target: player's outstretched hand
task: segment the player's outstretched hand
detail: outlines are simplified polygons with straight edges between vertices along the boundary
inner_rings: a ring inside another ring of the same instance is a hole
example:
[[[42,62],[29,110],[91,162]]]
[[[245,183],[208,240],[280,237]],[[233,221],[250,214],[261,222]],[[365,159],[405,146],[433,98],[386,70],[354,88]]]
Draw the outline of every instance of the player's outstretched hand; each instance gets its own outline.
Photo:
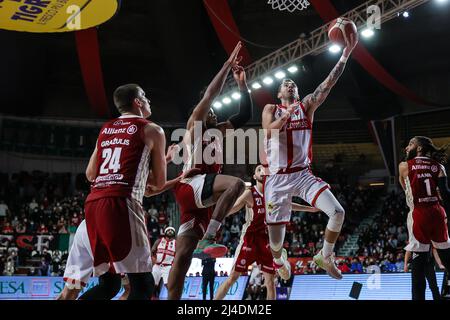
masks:
[[[348,57],[356,46],[358,42],[358,33],[354,33],[350,34],[350,39],[347,39],[346,45],[343,51],[343,55],[346,57]]]
[[[232,68],[233,76],[234,78],[240,88],[246,85],[246,75],[245,70],[242,66],[238,65],[236,65]]]
[[[239,41],[234,49],[226,63],[231,67],[233,67],[239,64],[242,59],[241,55],[240,57],[239,54],[240,50],[242,47],[242,43]]]
[[[166,163],[169,163],[173,161],[173,156],[174,158],[175,153],[179,152],[180,148],[181,147],[177,144],[174,144],[170,145],[167,151],[166,156]]]

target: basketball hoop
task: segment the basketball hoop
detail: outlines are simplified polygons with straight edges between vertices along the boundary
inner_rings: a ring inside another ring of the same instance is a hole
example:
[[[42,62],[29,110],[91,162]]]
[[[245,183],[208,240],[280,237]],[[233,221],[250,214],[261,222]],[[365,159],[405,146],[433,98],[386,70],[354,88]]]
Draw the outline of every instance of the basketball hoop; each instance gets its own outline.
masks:
[[[269,0],[267,4],[271,4],[273,10],[278,10],[282,11],[286,10],[291,13],[295,11],[296,10],[300,10],[300,11],[307,8],[310,4],[307,0]]]

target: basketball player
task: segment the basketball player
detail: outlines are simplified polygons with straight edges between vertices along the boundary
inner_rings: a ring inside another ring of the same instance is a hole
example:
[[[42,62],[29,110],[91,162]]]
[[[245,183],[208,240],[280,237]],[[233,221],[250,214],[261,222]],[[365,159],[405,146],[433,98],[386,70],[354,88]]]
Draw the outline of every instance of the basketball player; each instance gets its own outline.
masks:
[[[183,180],[175,186],[174,191],[176,199],[181,211],[181,223],[177,237],[177,249],[172,270],[169,276],[169,299],[181,299],[185,276],[193,256],[199,258],[216,258],[225,255],[228,247],[215,243],[215,238],[223,220],[237,199],[245,190],[245,183],[240,178],[220,174],[222,167],[215,159],[222,159],[222,140],[213,132],[219,130],[224,136],[225,130],[240,128],[251,118],[252,110],[252,103],[246,81],[245,69],[238,65],[240,59],[238,55],[241,47],[240,41],[222,68],[209,85],[202,99],[194,109],[187,123],[187,132],[183,140],[188,150],[188,154],[183,171],[193,168],[200,168],[201,174]],[[241,96],[238,113],[232,116],[225,122],[217,123],[217,118],[210,106],[221,91],[230,69],[239,88]],[[211,146],[214,151],[215,155],[211,162],[205,161],[203,157],[203,151],[211,150]],[[197,134],[200,128],[201,134]]]
[[[336,279],[342,279],[341,271],[335,266],[333,250],[344,221],[344,210],[329,189],[329,185],[312,174],[310,167],[312,156],[312,127],[315,111],[325,100],[331,90],[343,72],[347,61],[358,40],[356,35],[351,35],[340,59],[329,75],[317,88],[313,93],[308,95],[300,101],[296,84],[292,80],[286,79],[281,83],[278,94],[281,104],[277,105],[269,104],[265,106],[262,116],[263,129],[266,129],[266,150],[269,175],[265,185],[266,215],[271,250],[274,258],[274,264],[281,278],[285,280],[289,279],[291,271],[286,252],[282,247],[285,235],[285,225],[290,222],[292,196],[299,196],[314,207],[318,208],[330,217],[326,229],[323,249],[313,258],[314,262],[331,276]]]
[[[417,136],[410,140],[406,150],[406,161],[399,163],[399,182],[405,191],[407,204],[410,209],[407,222],[409,237],[409,243],[404,249],[412,252],[411,274],[412,278],[412,300],[424,300],[426,283],[425,276],[431,244],[435,247],[445,269],[450,270],[450,243],[448,231],[446,212],[439,202],[438,191],[446,207],[449,205],[450,191],[447,184],[447,178],[444,165],[448,159],[444,148],[440,149],[435,146],[429,137]]]
[[[175,255],[176,247],[176,241],[175,237],[176,235],[175,228],[171,227],[167,227],[164,231],[164,236],[155,242],[152,248],[152,254],[156,256],[156,261],[153,267],[152,273],[154,278],[156,287],[158,287],[162,278],[164,284],[167,288],[168,279]]]
[[[94,261],[94,275],[99,276],[107,272],[127,274],[130,284],[130,293],[127,300],[150,299],[154,285],[152,274],[151,249],[147,234],[142,203],[149,171],[153,171],[150,183],[160,190],[166,183],[165,137],[164,132],[159,126],[145,119],[151,115],[150,102],[141,88],[135,84],[127,84],[117,88],[114,93],[114,102],[121,116],[106,123],[101,129],[95,149],[90,159],[86,172],[88,180],[92,182],[91,191],[86,200],[85,205],[86,224]]]
[[[228,279],[221,284],[216,293],[215,300],[222,300],[230,288],[238,279],[240,275],[247,273],[249,266],[256,262],[261,268],[267,289],[267,300],[273,300],[276,298],[274,277],[275,271],[273,266],[272,257],[269,247],[269,242],[265,220],[265,206],[263,194],[263,188],[265,168],[259,164],[255,169],[253,178],[257,183],[245,191],[238,199],[230,211],[229,215],[233,214],[241,210],[245,205],[246,209],[246,221],[242,229],[240,242],[236,250],[233,270]],[[320,211],[314,208],[292,203],[292,211],[307,211],[315,212]]]

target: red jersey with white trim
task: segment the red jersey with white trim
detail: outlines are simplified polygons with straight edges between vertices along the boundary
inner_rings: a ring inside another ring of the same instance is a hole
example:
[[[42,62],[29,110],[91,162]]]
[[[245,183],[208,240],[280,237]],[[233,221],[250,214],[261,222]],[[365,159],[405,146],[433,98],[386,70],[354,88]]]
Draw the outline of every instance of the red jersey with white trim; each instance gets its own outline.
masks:
[[[223,165],[222,166],[223,158],[223,148],[221,139],[215,135],[213,130],[208,130],[204,128],[198,130],[194,126],[194,142],[190,147],[188,157],[183,168],[183,172],[189,171],[191,169],[195,168],[200,169],[199,174],[221,173]]]
[[[415,158],[407,161],[408,167],[408,176],[405,180],[406,188],[406,197],[408,206],[412,209],[415,207],[431,206],[439,204],[439,199],[437,190],[439,171],[440,173],[441,164],[431,158],[425,157],[415,157]]]
[[[175,254],[176,246],[176,242],[175,238],[171,240],[170,239],[166,237],[162,237],[157,247],[156,258],[156,264],[171,265],[173,264],[173,262]]]
[[[253,197],[253,208],[246,208],[246,218],[245,216],[246,221],[243,227],[242,231],[242,235],[250,233],[261,233],[259,232],[265,233],[266,229],[265,216],[265,206],[264,197],[262,193],[254,186],[250,189]]]
[[[101,130],[97,142],[97,168],[96,179],[91,185],[91,191],[85,202],[107,197],[130,197],[142,203],[150,167],[150,151],[144,141],[144,127],[152,122],[138,116],[131,116],[125,115],[106,123]]]
[[[267,160],[271,175],[282,170],[296,168],[305,168],[309,166],[312,160],[312,123],[308,118],[303,104],[299,102],[291,116],[280,130],[279,135],[271,134],[270,139],[265,138],[265,147],[267,155]],[[274,111],[274,116],[275,120],[280,118],[286,110],[286,106],[277,105]]]

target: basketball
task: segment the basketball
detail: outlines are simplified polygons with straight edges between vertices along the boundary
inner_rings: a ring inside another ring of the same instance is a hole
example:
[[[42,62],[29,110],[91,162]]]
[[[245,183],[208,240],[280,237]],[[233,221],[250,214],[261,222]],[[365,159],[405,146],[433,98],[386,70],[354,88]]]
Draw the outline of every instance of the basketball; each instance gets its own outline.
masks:
[[[351,34],[355,34],[356,36],[357,30],[356,26],[354,22],[346,18],[338,18],[333,20],[330,25],[328,30],[328,34],[330,41],[345,48],[346,40],[349,39]]]

